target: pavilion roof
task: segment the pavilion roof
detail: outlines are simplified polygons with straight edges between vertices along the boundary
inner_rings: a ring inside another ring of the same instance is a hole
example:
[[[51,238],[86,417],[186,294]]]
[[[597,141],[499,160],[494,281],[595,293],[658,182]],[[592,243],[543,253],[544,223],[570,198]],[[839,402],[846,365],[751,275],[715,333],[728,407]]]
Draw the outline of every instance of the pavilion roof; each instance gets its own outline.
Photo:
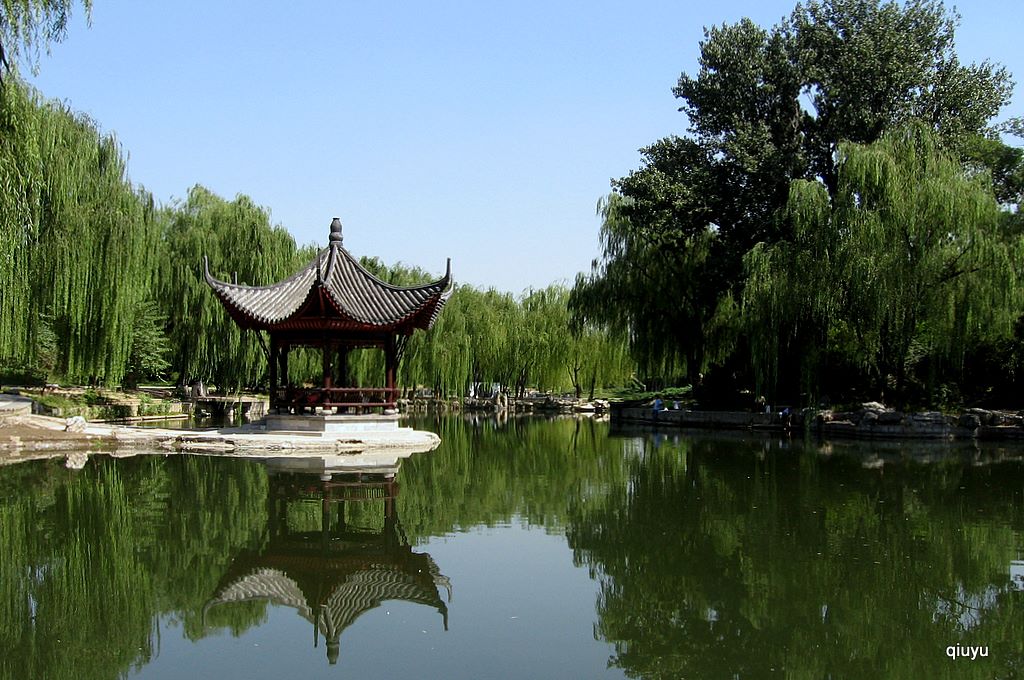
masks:
[[[420,286],[400,287],[383,281],[364,268],[342,245],[341,222],[336,217],[331,226],[330,243],[308,265],[285,280],[266,286],[250,286],[216,280],[210,273],[208,262],[204,259],[205,279],[231,315],[241,327],[265,330],[323,328],[374,331],[411,331],[416,328],[426,330],[432,326],[453,289],[449,258],[444,278]]]

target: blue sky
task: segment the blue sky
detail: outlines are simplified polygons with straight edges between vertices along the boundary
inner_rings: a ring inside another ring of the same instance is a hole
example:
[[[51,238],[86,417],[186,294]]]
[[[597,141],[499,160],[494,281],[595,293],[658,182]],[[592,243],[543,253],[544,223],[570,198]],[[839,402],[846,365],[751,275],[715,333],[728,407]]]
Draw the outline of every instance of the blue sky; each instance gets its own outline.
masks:
[[[302,243],[326,243],[331,217],[341,216],[350,252],[418,266],[440,275],[449,256],[457,281],[515,292],[560,281],[569,284],[598,254],[596,200],[609,191],[609,181],[639,166],[638,149],[666,135],[685,133],[686,121],[670,91],[682,71],[694,73],[703,27],[748,17],[768,27],[790,12],[796,2],[514,2],[262,2],[95,0],[90,28],[79,12],[66,40],[41,59],[39,74],[29,79],[47,96],[63,100],[118,136],[129,156],[129,175],[165,204],[182,197],[197,182],[224,196],[249,195]],[[958,52],[963,62],[996,61],[1024,79],[1019,10],[1008,0],[975,2],[959,8]],[[1002,116],[1024,115],[1020,94]]]

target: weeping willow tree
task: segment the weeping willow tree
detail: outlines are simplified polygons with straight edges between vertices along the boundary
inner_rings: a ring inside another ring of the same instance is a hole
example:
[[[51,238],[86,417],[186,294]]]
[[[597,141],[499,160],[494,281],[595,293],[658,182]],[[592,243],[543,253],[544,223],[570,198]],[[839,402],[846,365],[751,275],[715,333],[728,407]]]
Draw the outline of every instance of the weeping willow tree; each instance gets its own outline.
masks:
[[[588,381],[592,397],[595,386],[621,383],[636,370],[622,339],[597,326],[574,328],[570,322],[569,291],[559,284],[542,289],[528,291],[518,299],[510,294],[491,289],[484,291],[468,286],[459,286],[454,292],[434,328],[410,340],[401,376],[406,386],[425,385],[440,395],[461,395],[471,388],[478,394],[487,396],[495,389],[521,397],[528,388],[554,392],[577,389],[584,379]]]
[[[35,197],[38,187],[32,180],[31,159],[38,156],[38,140],[35,116],[37,104],[24,87],[8,82],[0,91],[0,122],[3,132],[0,136],[0,255],[0,288],[3,292],[4,302],[0,307],[0,347],[5,359],[25,360],[31,354],[30,343],[33,336],[29,321],[34,310],[30,285],[30,263],[31,247],[38,227],[34,222],[37,201]]]
[[[870,145],[845,144],[840,147],[838,189],[833,199],[819,181],[793,181],[787,210],[795,231],[792,241],[757,246],[745,257],[749,277],[743,300],[743,314],[755,350],[753,358],[763,384],[770,385],[777,379],[778,357],[790,351],[802,357],[805,374],[811,379],[822,351],[837,350],[849,356],[867,373],[882,398],[891,387],[902,400],[910,367],[926,356],[933,367],[943,365],[955,371],[960,365],[966,347],[981,339],[1008,333],[1021,311],[1021,291],[1015,267],[1021,253],[1019,238],[1000,232],[1001,214],[987,176],[969,173],[939,147],[935,137],[923,126],[913,125],[892,132]]]
[[[53,365],[45,368],[70,380],[115,383],[123,376],[130,352],[135,315],[148,294],[157,235],[152,198],[129,183],[121,149],[114,136],[101,134],[93,122],[56,102],[46,102],[19,81],[9,78],[0,90],[0,287],[5,295],[0,311],[0,352],[5,363],[34,364],[41,356],[45,339],[52,345]]]
[[[580,359],[578,342],[579,336],[573,335],[568,306],[569,291],[560,285],[551,285],[544,289],[528,291],[520,301],[520,318],[511,327],[506,362],[510,376],[505,379],[519,397],[523,396],[527,387],[532,386],[544,391],[561,391],[572,384],[571,363]]]
[[[447,391],[460,394],[473,384],[479,393],[490,393],[490,383],[500,383],[502,379],[499,375],[506,357],[511,331],[511,320],[519,310],[512,295],[491,289],[482,291],[469,286],[462,286],[455,291],[441,320],[445,324],[433,335],[425,337],[432,371],[428,368],[427,375],[438,375],[437,386],[447,386]],[[451,313],[450,318],[443,318]]]
[[[208,257],[213,275],[224,280],[234,280],[247,285],[268,285],[289,276],[307,261],[300,261],[294,240],[284,228],[271,226],[268,212],[243,195],[229,202],[199,185],[191,189],[185,203],[163,212],[163,250],[160,258],[158,289],[172,347],[171,366],[183,384],[198,379],[212,381],[224,389],[256,386],[268,367],[266,358],[255,332],[241,332],[202,278],[203,256]]]
[[[471,379],[472,365],[471,345],[472,339],[467,321],[471,308],[465,286],[460,286],[453,293],[433,328],[426,333],[414,335],[410,341],[399,376],[410,386],[423,385],[432,389],[439,396],[450,394],[462,395]]]
[[[629,377],[635,373],[635,365],[629,356],[628,347],[620,336],[590,324],[577,325],[570,324],[571,334],[565,357],[565,368],[577,398],[581,398],[586,389],[588,399],[593,401],[597,387],[619,386],[627,383]]]
[[[160,654],[161,634],[197,640],[226,629],[237,635],[264,619],[264,605],[204,614],[204,606],[238,554],[262,546],[266,527],[267,474],[262,465],[209,457],[174,457],[142,456],[114,459],[97,456],[81,471],[68,471],[57,459],[0,467],[0,597],[0,678],[109,679],[129,677]],[[159,622],[168,618],[176,622],[170,630]]]
[[[666,227],[660,221],[655,229],[649,223],[649,208],[630,197],[614,193],[598,202],[598,213],[602,219],[600,234],[602,257],[594,261],[591,274],[579,274],[568,302],[575,324],[603,326],[628,339],[630,350],[645,375],[670,375],[680,368],[693,380],[713,364],[721,362],[733,349],[736,306],[730,294],[720,295],[715,288],[718,274],[716,251],[721,245],[717,232],[706,223],[699,228],[683,230],[680,225],[672,224],[671,237],[658,230]],[[673,223],[673,217],[661,221]]]
[[[66,35],[68,23],[75,5],[80,4],[74,0],[0,0],[0,87],[4,81],[5,71],[21,60],[27,61],[35,68],[41,48],[48,48],[51,42],[60,42]],[[81,4],[88,18],[92,5],[91,0],[82,0]]]

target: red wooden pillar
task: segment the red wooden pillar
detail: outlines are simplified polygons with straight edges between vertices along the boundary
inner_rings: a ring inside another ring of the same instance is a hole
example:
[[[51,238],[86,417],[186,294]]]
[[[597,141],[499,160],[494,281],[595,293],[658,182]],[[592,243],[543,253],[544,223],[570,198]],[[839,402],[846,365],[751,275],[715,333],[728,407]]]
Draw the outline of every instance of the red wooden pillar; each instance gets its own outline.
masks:
[[[396,359],[396,350],[394,336],[389,336],[384,346],[385,356],[385,386],[387,390],[385,397],[385,401],[391,403],[395,402],[395,398]]]

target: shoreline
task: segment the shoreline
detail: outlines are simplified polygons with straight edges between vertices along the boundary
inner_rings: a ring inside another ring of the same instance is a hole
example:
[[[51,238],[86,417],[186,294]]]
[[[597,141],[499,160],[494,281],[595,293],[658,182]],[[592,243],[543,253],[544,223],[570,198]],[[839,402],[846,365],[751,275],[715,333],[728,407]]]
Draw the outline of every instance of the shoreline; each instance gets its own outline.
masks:
[[[1024,413],[971,408],[955,416],[938,412],[900,412],[871,401],[852,411],[834,411],[826,409],[804,409],[789,413],[738,411],[663,410],[655,412],[651,406],[633,407],[613,403],[611,409],[612,425],[633,424],[684,429],[733,430],[788,434],[810,433],[826,441],[834,439],[969,441],[1024,441]]]
[[[30,399],[9,397],[0,407],[0,464],[83,451],[99,453],[146,450],[165,453],[288,454],[353,454],[371,451],[430,451],[441,442],[435,434],[404,427],[388,432],[315,433],[267,430],[259,422],[239,427],[203,429],[170,429],[88,421],[76,416],[68,419],[32,414]],[[871,402],[854,411],[806,409],[787,414],[744,411],[654,410],[649,406],[628,406],[612,402],[609,416],[613,428],[638,426],[657,429],[749,432],[788,436],[810,434],[825,442],[846,440],[964,442],[1024,442],[1024,413],[969,409],[955,416],[937,412],[903,413]],[[574,417],[593,418],[593,413],[577,412]]]

